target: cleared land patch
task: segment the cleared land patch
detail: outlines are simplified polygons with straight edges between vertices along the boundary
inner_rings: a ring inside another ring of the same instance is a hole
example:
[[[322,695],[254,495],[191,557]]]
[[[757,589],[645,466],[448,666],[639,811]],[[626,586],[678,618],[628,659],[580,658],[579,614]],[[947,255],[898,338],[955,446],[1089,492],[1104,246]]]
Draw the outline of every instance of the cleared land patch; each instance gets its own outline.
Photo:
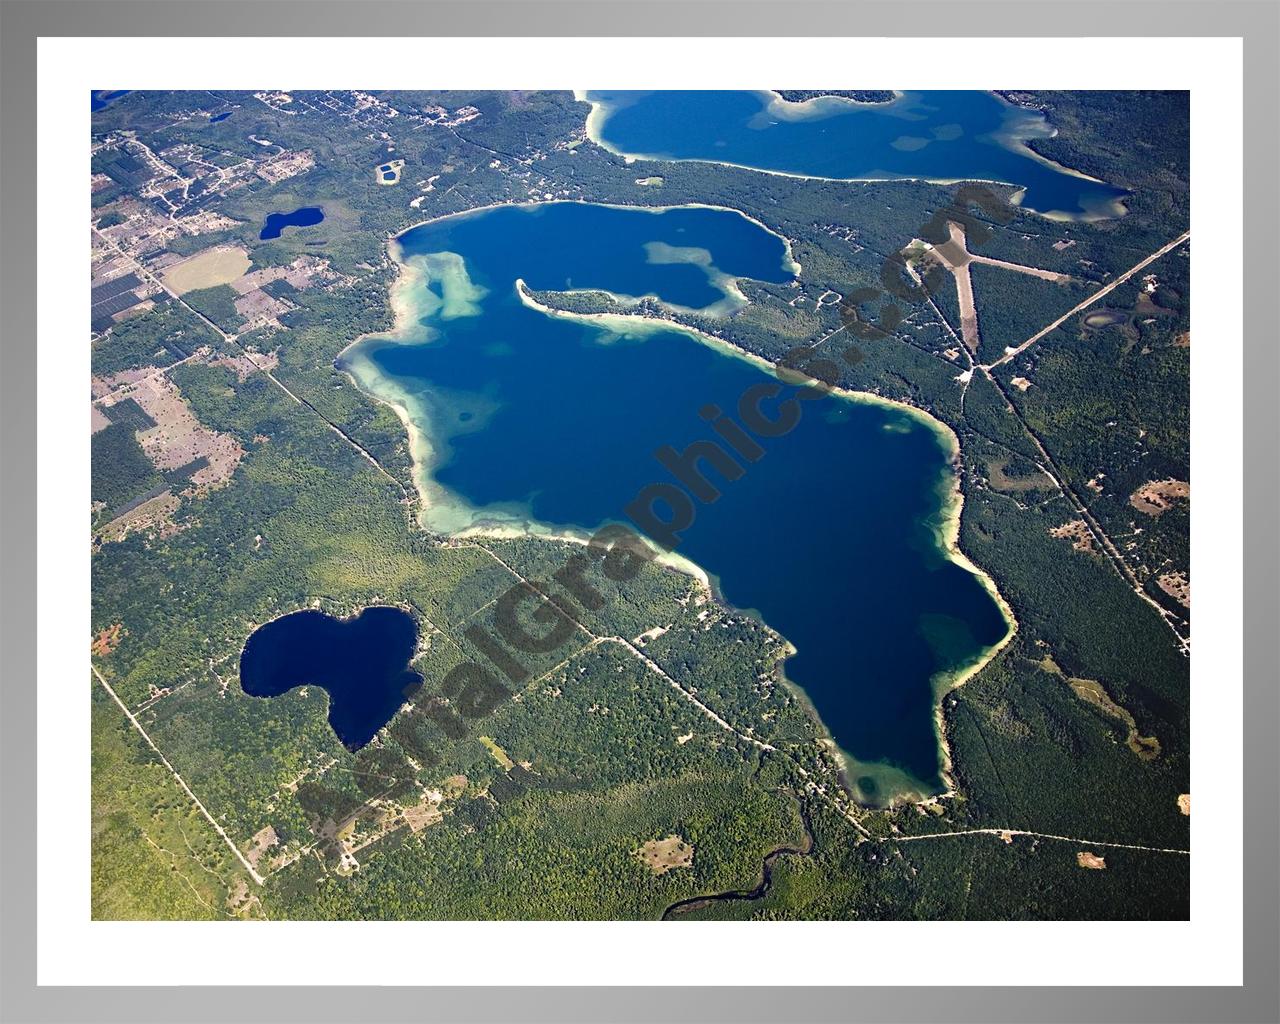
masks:
[[[111,421],[106,416],[97,406],[91,404],[91,433],[96,433],[100,430],[104,429],[111,425]]]
[[[920,245],[953,277],[957,290],[962,339],[971,352],[977,354],[981,340],[978,315],[970,266],[976,263],[1034,277],[1061,285],[1070,284],[1075,280],[1067,274],[969,253],[964,225],[948,220],[949,241],[937,245],[916,241],[912,245]]]
[[[481,736],[477,738],[485,747],[504,770],[510,770],[514,765],[514,763],[505,750],[491,738],[487,736]]]
[[[242,277],[249,269],[251,262],[248,254],[243,248],[232,246],[218,246],[201,252],[166,269],[163,273],[163,279],[167,287],[180,295],[185,293],[230,283]]]
[[[1188,500],[1190,495],[1190,486],[1188,482],[1171,479],[1151,481],[1138,488],[1130,497],[1129,501],[1134,508],[1151,516],[1158,517],[1172,508],[1175,501]]]
[[[262,290],[254,290],[235,298],[234,305],[236,312],[246,323],[244,330],[269,323],[278,324],[280,318],[297,307],[286,299],[273,297]]]
[[[122,512],[95,533],[101,542],[115,542],[123,539],[131,532],[157,530],[162,537],[171,536],[180,531],[173,518],[182,501],[167,489],[161,493],[133,505]]]
[[[154,365],[146,365],[103,376],[96,375],[91,378],[91,394],[94,400],[107,397],[114,391],[121,389],[126,385],[135,384],[154,374],[159,373],[161,368]],[[95,412],[103,416],[108,425],[112,420],[103,413],[101,408],[95,404]]]
[[[386,185],[394,185],[400,181],[401,171],[405,164],[404,159],[395,159],[379,165],[375,170],[376,177],[379,184]]]
[[[401,815],[411,832],[416,833],[429,826],[438,823],[443,820],[443,814],[439,806],[442,799],[442,794],[438,792],[427,792],[418,804],[404,808]]]
[[[252,838],[245,852],[246,859],[251,863],[255,870],[259,869],[259,861],[268,850],[279,845],[280,840],[273,826],[267,825],[258,831]]]
[[[1077,519],[1063,524],[1048,531],[1052,537],[1060,539],[1068,539],[1072,541],[1072,545],[1075,550],[1086,553],[1093,553],[1095,549],[1092,535],[1083,519]]]
[[[694,847],[677,834],[672,834],[661,840],[652,840],[645,843],[635,852],[642,862],[657,876],[673,869],[693,867]]]
[[[257,369],[268,371],[276,369],[279,363],[278,353],[274,351],[269,353],[254,353],[252,357],[246,354],[238,354],[233,356],[223,355],[208,360],[208,365],[225,367],[235,373],[238,381],[242,383]]]
[[[1046,656],[1040,664],[1045,671],[1063,678],[1076,696],[1124,724],[1127,729],[1126,745],[1140,760],[1152,760],[1158,756],[1161,748],[1158,740],[1154,737],[1144,737],[1139,734],[1134,717],[1127,709],[1116,703],[1099,681],[1066,676],[1050,655]]]
[[[161,371],[130,381],[94,403],[94,408],[111,426],[93,431],[94,515],[106,523],[94,532],[98,543],[121,540],[131,532],[157,529],[162,536],[171,536],[180,529],[173,518],[181,503],[179,495],[194,496],[228,483],[244,455],[244,449],[232,435],[211,430],[198,421],[177,386]],[[95,391],[115,382],[94,378]]]
[[[995,490],[1006,493],[1015,493],[1039,490],[1052,490],[1056,486],[1050,476],[1038,470],[1026,475],[1010,475],[1006,472],[1009,462],[1008,458],[988,462],[986,466],[989,482]]]
[[[121,639],[122,631],[122,624],[117,622],[99,632],[95,637],[91,645],[92,653],[98,657],[106,657],[117,647]]]
[[[1190,610],[1190,583],[1185,573],[1181,571],[1176,571],[1163,574],[1157,578],[1157,583],[1160,589]]]
[[[103,403],[108,416],[113,405],[133,400],[155,423],[137,432],[137,438],[144,451],[159,471],[173,471],[191,468],[188,478],[193,486],[215,487],[229,480],[244,454],[244,450],[233,436],[209,430],[197,420],[176,385],[165,376],[156,376],[141,381],[116,403]]]
[[[231,286],[241,296],[278,281],[283,281],[292,288],[301,291],[313,286],[339,284],[352,284],[356,280],[334,271],[327,259],[310,255],[301,255],[288,265],[267,267],[247,273],[237,279]]]

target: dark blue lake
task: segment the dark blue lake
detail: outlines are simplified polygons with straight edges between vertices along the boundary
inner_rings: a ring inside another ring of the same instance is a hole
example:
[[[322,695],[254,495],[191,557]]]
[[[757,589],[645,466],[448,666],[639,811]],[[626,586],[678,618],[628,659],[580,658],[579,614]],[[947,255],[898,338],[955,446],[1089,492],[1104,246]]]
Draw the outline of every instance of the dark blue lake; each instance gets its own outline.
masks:
[[[1023,206],[1042,213],[1073,218],[1116,216],[1124,211],[1115,204],[1127,191],[1086,177],[1037,157],[1023,144],[1029,139],[1048,137],[1053,131],[1042,113],[1014,106],[989,91],[906,92],[887,104],[860,104],[829,96],[803,104],[787,103],[771,92],[695,91],[652,92],[588,92],[581,95],[600,107],[592,117],[593,134],[605,145],[618,152],[639,157],[713,161],[769,171],[839,179],[925,178],[935,180],[992,180],[1024,187]]]
[[[232,111],[225,111],[210,117],[210,124],[221,122],[231,115]]]
[[[629,518],[623,510],[647,484],[674,479],[653,457],[656,449],[715,437],[699,412],[709,405],[734,413],[744,391],[777,380],[760,366],[681,332],[648,323],[632,329],[551,316],[520,301],[516,279],[537,290],[606,289],[622,297],[652,295],[671,305],[722,310],[733,302],[724,289],[727,277],[786,283],[793,272],[782,239],[734,211],[682,207],[659,213],[569,202],[528,207],[506,207],[435,221],[400,236],[401,256],[412,267],[413,324],[403,337],[368,339],[348,351],[342,363],[369,390],[405,406],[427,440],[418,450],[429,525],[445,533],[479,522],[538,524],[586,529]],[[938,540],[952,478],[950,443],[930,420],[884,403],[828,398],[802,403],[800,424],[785,436],[759,440],[766,453],[733,482],[707,471],[723,497],[698,507],[695,523],[682,534],[676,551],[710,572],[728,604],[755,612],[799,649],[784,665],[851,761],[851,774],[864,798],[939,789],[939,747],[934,718],[936,695],[948,674],[968,665],[1006,634],[1002,613],[977,576],[946,556]],[[771,417],[796,390],[788,386],[763,404]]]
[[[240,659],[240,681],[245,693],[257,697],[276,697],[297,686],[319,686],[329,694],[329,723],[341,742],[352,752],[366,745],[405,702],[405,694],[422,680],[409,666],[417,646],[417,629],[412,616],[396,607],[371,607],[345,621],[314,610],[295,612],[262,625],[249,637]]]
[[[103,109],[115,101],[129,94],[130,90],[91,90],[91,112]]]
[[[320,223],[325,219],[323,210],[319,207],[303,207],[289,213],[272,213],[267,216],[260,234],[260,240],[279,238],[286,227],[309,227]]]

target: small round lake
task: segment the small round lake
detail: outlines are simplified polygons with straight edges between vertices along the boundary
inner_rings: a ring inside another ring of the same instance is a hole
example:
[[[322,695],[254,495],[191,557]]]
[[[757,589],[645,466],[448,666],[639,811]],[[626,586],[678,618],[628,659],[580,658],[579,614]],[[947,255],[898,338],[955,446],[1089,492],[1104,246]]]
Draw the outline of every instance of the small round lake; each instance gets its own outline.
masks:
[[[307,610],[285,615],[258,628],[247,640],[240,659],[240,681],[245,694],[256,697],[277,697],[298,686],[319,686],[329,694],[329,723],[347,750],[356,751],[368,743],[394,716],[411,692],[421,684],[421,677],[409,668],[417,647],[417,627],[411,615],[396,607],[374,606],[345,621],[318,611]]]
[[[303,207],[289,213],[272,213],[267,216],[259,238],[263,240],[279,238],[286,227],[309,227],[320,223],[325,219],[323,210],[319,207]]]

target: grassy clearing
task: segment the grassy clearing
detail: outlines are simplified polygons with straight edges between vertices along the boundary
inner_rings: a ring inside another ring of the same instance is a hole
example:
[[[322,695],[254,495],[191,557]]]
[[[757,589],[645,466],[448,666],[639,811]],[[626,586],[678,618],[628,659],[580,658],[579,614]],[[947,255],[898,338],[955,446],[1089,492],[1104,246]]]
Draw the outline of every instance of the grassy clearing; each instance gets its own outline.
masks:
[[[188,259],[169,268],[162,274],[165,284],[180,295],[192,291],[210,288],[237,280],[249,270],[251,263],[246,251],[238,247],[217,247],[205,250]]]

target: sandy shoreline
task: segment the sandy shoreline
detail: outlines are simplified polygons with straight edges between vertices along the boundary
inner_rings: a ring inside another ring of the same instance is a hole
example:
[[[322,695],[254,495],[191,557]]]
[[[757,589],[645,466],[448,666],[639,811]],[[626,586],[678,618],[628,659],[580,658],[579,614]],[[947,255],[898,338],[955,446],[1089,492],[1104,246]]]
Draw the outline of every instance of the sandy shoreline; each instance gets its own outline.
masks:
[[[411,409],[412,399],[407,393],[377,372],[368,356],[361,350],[371,343],[412,344],[417,340],[409,337],[407,327],[416,321],[416,307],[412,299],[413,291],[422,283],[424,271],[401,258],[401,251],[396,239],[389,241],[389,251],[396,269],[396,277],[389,290],[389,303],[393,313],[394,323],[390,331],[362,334],[343,347],[334,358],[334,365],[349,378],[357,389],[393,412],[405,428],[411,457],[413,482],[419,502],[418,526],[426,527],[423,517],[428,498],[418,468],[430,464],[434,451],[426,432],[416,420]]]
[[[758,90],[759,95],[772,97],[765,108],[765,112],[789,120],[804,120],[820,118],[825,115],[824,107],[850,106],[864,108],[882,108],[890,106],[902,99],[906,95],[904,90],[890,90],[893,94],[892,100],[859,100],[852,97],[829,94],[818,95],[801,101],[788,100],[776,90]]]
[[[1028,143],[1037,138],[1047,139],[1057,137],[1058,130],[1050,125],[1050,131],[1027,135],[1016,135],[1012,126],[1006,126],[996,136],[1002,145],[1060,173],[1096,184],[1120,188],[1084,172],[1057,162],[1037,152]],[[1125,216],[1129,212],[1124,205],[1126,195],[1114,199],[1107,205],[1108,213],[1088,213],[1075,217],[1046,213],[1040,214],[1050,220],[1088,222]],[[1038,108],[1026,107],[1008,100],[998,92],[993,91],[993,95],[1008,107],[1012,114],[1022,114],[1025,118],[1023,125],[1030,125],[1035,114],[1044,114]],[[1048,126],[1047,116],[1044,121],[1040,122]]]
[[[936,421],[948,436],[951,449],[951,480],[935,530],[935,536],[949,560],[972,573],[998,606],[1006,625],[1005,635],[966,665],[934,678],[934,718],[941,756],[940,775],[945,786],[944,792],[927,798],[925,802],[956,796],[951,747],[947,731],[943,704],[947,695],[962,686],[989,665],[1013,639],[1019,627],[1015,614],[989,574],[970,559],[960,546],[959,537],[964,500],[961,478],[963,459],[959,439],[952,428],[941,421]]]
[[[660,331],[672,331],[685,334],[718,350],[723,354],[738,358],[772,374],[777,371],[777,364],[757,354],[737,346],[723,339],[682,323],[657,317],[615,312],[585,313],[556,309],[540,303],[532,297],[523,281],[517,281],[517,290],[524,304],[547,315],[591,323],[623,333],[628,326],[636,334]],[[906,414],[945,438],[954,453],[958,450],[958,440],[951,428],[924,410],[905,402],[871,393],[831,386],[830,393],[851,402],[889,407]]]
[[[392,410],[405,426],[413,467],[413,482],[419,498],[418,526],[457,541],[472,538],[512,538],[531,536],[584,545],[593,531],[571,526],[555,526],[518,516],[478,518],[475,511],[460,504],[430,478],[434,452],[422,408],[414,409],[416,399],[378,371],[357,346],[371,342],[416,343],[410,336],[420,311],[413,294],[424,289],[425,269],[405,260],[396,235],[388,244],[398,272],[389,294],[395,321],[390,332],[360,336],[342,349],[336,361],[357,387]],[[877,395],[838,387],[830,390],[843,400],[895,409],[934,432],[947,450],[950,479],[939,483],[946,488],[933,530],[941,555],[975,575],[999,607],[1008,627],[1004,637],[967,664],[935,679],[934,720],[942,765],[939,772],[946,788],[941,794],[922,794],[919,783],[888,765],[861,764],[835,745],[808,697],[803,695],[847,779],[857,772],[900,780],[889,795],[888,804],[941,800],[955,793],[950,746],[946,733],[942,704],[945,696],[982,670],[1010,641],[1018,628],[1015,617],[991,577],[970,560],[958,544],[964,498],[959,475],[962,464],[959,438],[950,426],[915,405]],[[661,318],[622,313],[578,313],[550,308],[532,298],[523,280],[514,283],[521,302],[545,315],[588,323],[623,334],[677,331],[770,374],[777,372],[773,362],[696,328]],[[716,590],[706,569],[674,552],[666,552],[656,561],[696,578],[712,595]],[[503,203],[426,220],[417,226],[507,205],[544,205]],[[779,677],[801,696],[804,690],[787,679],[781,665],[779,661]],[[635,207],[657,212],[672,207]]]
[[[435,450],[424,422],[426,417],[413,396],[376,371],[368,357],[357,349],[360,344],[385,340],[389,344],[422,342],[408,333],[408,327],[417,323],[421,311],[413,299],[413,292],[422,286],[424,270],[401,258],[398,244],[392,239],[392,251],[399,273],[391,288],[390,302],[396,321],[390,332],[362,335],[343,348],[338,357],[340,368],[362,392],[393,411],[406,430],[413,467],[413,482],[419,503],[416,521],[421,528],[456,541],[477,538],[514,539],[528,535],[585,546],[595,531],[573,526],[557,526],[513,515],[508,519],[494,517],[478,518],[475,511],[452,499],[430,476]],[[654,560],[659,564],[682,572],[698,581],[710,594],[715,590],[708,574],[702,567],[675,552],[661,552]]]

